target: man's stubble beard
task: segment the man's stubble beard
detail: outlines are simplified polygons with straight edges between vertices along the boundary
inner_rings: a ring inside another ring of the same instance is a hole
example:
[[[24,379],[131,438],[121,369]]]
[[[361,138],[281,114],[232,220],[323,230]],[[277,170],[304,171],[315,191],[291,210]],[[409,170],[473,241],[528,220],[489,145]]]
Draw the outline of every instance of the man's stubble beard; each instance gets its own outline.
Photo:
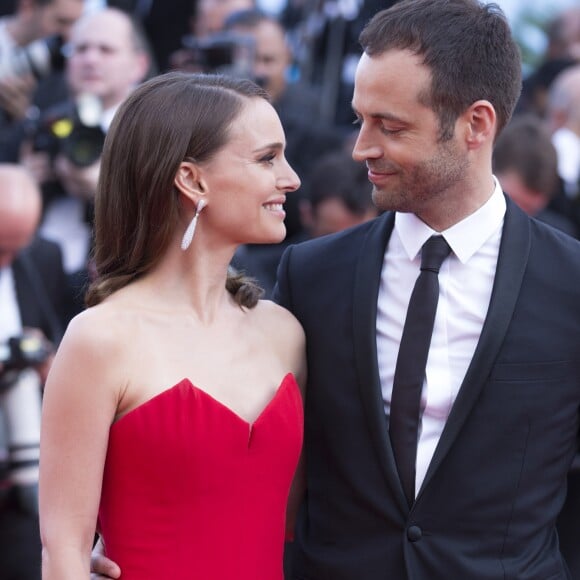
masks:
[[[441,143],[433,157],[413,167],[410,172],[401,171],[397,174],[400,182],[387,190],[374,185],[371,198],[379,210],[418,213],[422,207],[442,197],[464,179],[468,172],[469,161],[466,155],[458,151],[455,141],[450,140]]]

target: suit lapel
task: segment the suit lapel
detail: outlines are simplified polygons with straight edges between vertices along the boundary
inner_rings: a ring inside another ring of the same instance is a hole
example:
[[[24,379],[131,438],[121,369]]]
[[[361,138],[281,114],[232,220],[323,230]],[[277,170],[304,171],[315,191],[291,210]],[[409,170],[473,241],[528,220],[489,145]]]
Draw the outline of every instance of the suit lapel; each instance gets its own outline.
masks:
[[[377,305],[383,261],[386,246],[394,225],[394,213],[388,213],[377,220],[369,230],[361,247],[357,262],[354,285],[353,314],[353,328],[355,360],[361,398],[380,465],[390,486],[394,490],[402,509],[407,513],[408,507],[397,473],[389,437],[387,420],[385,414],[378,367],[376,337],[376,327]]]
[[[439,467],[459,433],[468,415],[475,404],[482,389],[487,380],[508,328],[519,293],[527,263],[530,247],[529,217],[507,200],[507,206],[495,278],[489,308],[473,358],[469,366],[429,467],[417,499]]]

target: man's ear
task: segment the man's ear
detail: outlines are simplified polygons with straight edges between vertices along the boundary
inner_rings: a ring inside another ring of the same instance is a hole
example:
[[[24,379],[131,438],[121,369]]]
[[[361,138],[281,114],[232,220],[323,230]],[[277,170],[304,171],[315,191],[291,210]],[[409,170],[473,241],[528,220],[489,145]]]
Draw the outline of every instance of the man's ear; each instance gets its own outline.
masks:
[[[488,100],[479,100],[472,104],[461,117],[465,124],[467,148],[472,150],[478,149],[486,143],[493,143],[497,129],[497,116],[493,106]]]
[[[174,185],[180,192],[196,204],[201,196],[205,195],[207,191],[207,187],[202,177],[200,169],[194,162],[188,161],[183,161],[180,165],[174,179]]]

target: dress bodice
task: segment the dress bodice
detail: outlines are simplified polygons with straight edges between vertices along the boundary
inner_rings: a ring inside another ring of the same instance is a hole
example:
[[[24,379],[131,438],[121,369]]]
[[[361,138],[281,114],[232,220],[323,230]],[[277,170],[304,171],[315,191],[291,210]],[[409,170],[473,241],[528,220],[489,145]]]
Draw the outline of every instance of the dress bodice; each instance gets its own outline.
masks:
[[[281,580],[286,506],[290,486],[302,445],[303,410],[301,395],[293,376],[287,374],[272,399],[254,422],[248,423],[226,406],[185,379],[125,415],[111,426],[99,513],[99,526],[105,545],[106,554],[121,566],[123,580],[144,580],[166,578],[173,580]]]

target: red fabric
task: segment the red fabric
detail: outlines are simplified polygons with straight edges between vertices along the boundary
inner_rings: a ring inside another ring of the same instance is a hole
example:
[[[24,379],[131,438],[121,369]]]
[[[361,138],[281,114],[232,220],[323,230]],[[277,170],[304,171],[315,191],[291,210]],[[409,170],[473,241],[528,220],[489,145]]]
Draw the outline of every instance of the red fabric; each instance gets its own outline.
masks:
[[[224,405],[193,385],[186,379],[125,415],[111,427],[99,515],[99,527],[105,543],[106,554],[121,566],[123,580],[181,580],[283,580],[282,567],[286,502],[302,444],[303,416],[301,395],[292,374],[288,374],[283,380],[274,397],[253,424],[249,424]]]

